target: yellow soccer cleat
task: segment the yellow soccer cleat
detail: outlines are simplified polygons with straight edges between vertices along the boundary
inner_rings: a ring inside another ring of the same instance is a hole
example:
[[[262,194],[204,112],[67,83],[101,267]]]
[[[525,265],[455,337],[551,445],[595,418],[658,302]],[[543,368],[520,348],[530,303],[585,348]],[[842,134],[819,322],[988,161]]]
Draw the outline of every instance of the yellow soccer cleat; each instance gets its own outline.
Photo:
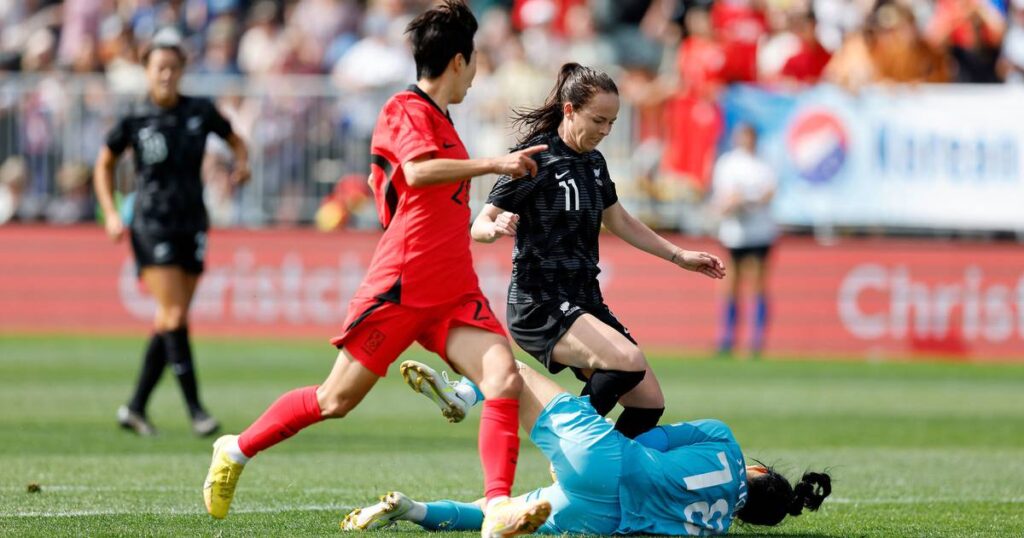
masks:
[[[236,440],[238,436],[226,435],[217,439],[213,446],[214,448],[211,464],[203,488],[204,501],[207,511],[213,518],[222,519],[227,516],[239,477],[244,469],[244,465],[236,462],[231,459],[224,448],[226,444]]]
[[[358,508],[346,515],[339,525],[342,531],[372,531],[387,528],[393,525],[413,507],[413,501],[401,492],[390,492],[381,497],[380,503],[364,508]]]
[[[413,360],[406,360],[400,366],[400,373],[407,384],[415,391],[424,395],[438,406],[445,418],[452,423],[458,423],[465,419],[470,406],[458,396],[454,387],[458,384],[448,379],[447,371],[439,373],[427,365]]]
[[[499,503],[487,510],[481,529],[481,538],[501,538],[534,533],[544,524],[551,512],[551,504],[546,500],[536,500],[527,502],[510,499]]]

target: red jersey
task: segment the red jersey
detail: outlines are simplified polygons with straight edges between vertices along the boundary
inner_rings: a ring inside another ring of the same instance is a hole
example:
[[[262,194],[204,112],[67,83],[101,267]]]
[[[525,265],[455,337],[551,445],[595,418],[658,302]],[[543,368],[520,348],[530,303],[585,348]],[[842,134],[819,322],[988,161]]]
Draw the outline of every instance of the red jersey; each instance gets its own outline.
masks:
[[[767,20],[763,11],[755,6],[748,0],[728,0],[715,2],[711,11],[712,24],[715,30],[725,55],[725,62],[722,73],[727,82],[751,82],[757,80],[757,49],[760,38],[768,32]]]
[[[817,83],[831,58],[831,54],[817,42],[809,43],[801,43],[799,51],[787,60],[780,73],[784,77],[792,78],[802,83],[812,84]]]
[[[423,307],[444,304],[479,289],[470,251],[469,177],[458,182],[413,188],[406,184],[402,164],[423,156],[452,159],[468,159],[468,153],[450,119],[419,87],[411,86],[388,100],[378,117],[371,143],[371,178],[378,214],[385,231],[375,251],[367,274],[355,297],[378,298],[412,307]]]

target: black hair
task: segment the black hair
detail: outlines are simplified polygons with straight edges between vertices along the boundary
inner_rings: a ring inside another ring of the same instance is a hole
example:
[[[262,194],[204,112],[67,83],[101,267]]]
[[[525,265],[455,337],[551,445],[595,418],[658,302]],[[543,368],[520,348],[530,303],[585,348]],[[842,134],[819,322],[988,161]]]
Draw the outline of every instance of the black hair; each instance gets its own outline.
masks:
[[[450,62],[457,54],[461,54],[468,64],[474,51],[473,39],[478,27],[477,20],[468,6],[461,0],[444,0],[441,4],[419,15],[407,25],[405,33],[409,35],[415,60],[418,79],[433,79],[442,75]]]
[[[524,144],[539,134],[555,131],[563,119],[563,103],[570,102],[575,110],[579,110],[587,104],[595,94],[607,92],[618,95],[618,89],[611,77],[605,73],[576,63],[566,63],[561,67],[554,87],[543,104],[536,108],[514,109],[513,114],[513,126],[523,134],[518,143]]]
[[[152,40],[143,52],[141,59],[143,67],[148,65],[149,59],[154,51],[159,50],[169,50],[175,53],[178,57],[183,68],[187,61],[187,56],[183,47],[180,35],[173,28],[165,28],[156,32]]]
[[[772,526],[781,522],[787,515],[799,516],[805,507],[811,511],[816,511],[831,492],[831,478],[827,473],[805,472],[796,486],[792,486],[786,478],[770,467],[765,466],[768,472],[748,479],[748,495],[745,505],[734,515],[742,521],[749,524]]]

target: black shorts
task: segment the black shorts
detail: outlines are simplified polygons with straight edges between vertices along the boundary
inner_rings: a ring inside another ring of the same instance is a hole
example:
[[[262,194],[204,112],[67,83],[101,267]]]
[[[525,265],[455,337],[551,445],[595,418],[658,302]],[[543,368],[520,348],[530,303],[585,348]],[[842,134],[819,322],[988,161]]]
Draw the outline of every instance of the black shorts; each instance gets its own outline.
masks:
[[[552,351],[558,341],[564,336],[576,319],[585,314],[590,314],[624,336],[634,344],[639,345],[627,330],[604,304],[592,305],[575,305],[565,301],[551,301],[543,303],[511,304],[507,305],[507,320],[509,332],[518,345],[525,351],[538,360],[552,373],[557,373],[568,367],[552,360]],[[576,368],[571,368],[580,380],[587,380]]]
[[[735,265],[745,258],[750,257],[764,261],[768,256],[771,249],[771,245],[764,245],[762,246],[731,248],[728,249],[733,263]]]
[[[133,231],[130,234],[132,250],[136,261],[137,270],[140,274],[143,268],[153,266],[177,266],[182,268],[186,273],[193,274],[203,273],[207,242],[207,233],[203,231],[189,233],[155,234]]]

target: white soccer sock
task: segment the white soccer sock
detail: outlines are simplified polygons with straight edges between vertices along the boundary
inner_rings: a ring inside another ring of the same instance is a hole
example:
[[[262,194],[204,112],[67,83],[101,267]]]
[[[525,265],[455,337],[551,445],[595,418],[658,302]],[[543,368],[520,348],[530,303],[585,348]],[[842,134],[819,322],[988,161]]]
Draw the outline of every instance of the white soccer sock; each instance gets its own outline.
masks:
[[[249,462],[250,458],[244,455],[239,446],[238,441],[238,436],[231,438],[231,440],[225,444],[224,449],[230,459],[239,464],[244,465]]]
[[[453,385],[453,389],[458,397],[464,401],[470,407],[475,406],[479,400],[477,393],[477,388],[468,379],[464,377],[460,381]]]
[[[423,521],[427,515],[427,506],[423,503],[412,501],[412,507],[401,518],[401,519],[417,523]]]
[[[485,514],[494,506],[502,502],[509,500],[509,496],[498,496],[493,498],[492,498],[487,501],[484,510]]]

